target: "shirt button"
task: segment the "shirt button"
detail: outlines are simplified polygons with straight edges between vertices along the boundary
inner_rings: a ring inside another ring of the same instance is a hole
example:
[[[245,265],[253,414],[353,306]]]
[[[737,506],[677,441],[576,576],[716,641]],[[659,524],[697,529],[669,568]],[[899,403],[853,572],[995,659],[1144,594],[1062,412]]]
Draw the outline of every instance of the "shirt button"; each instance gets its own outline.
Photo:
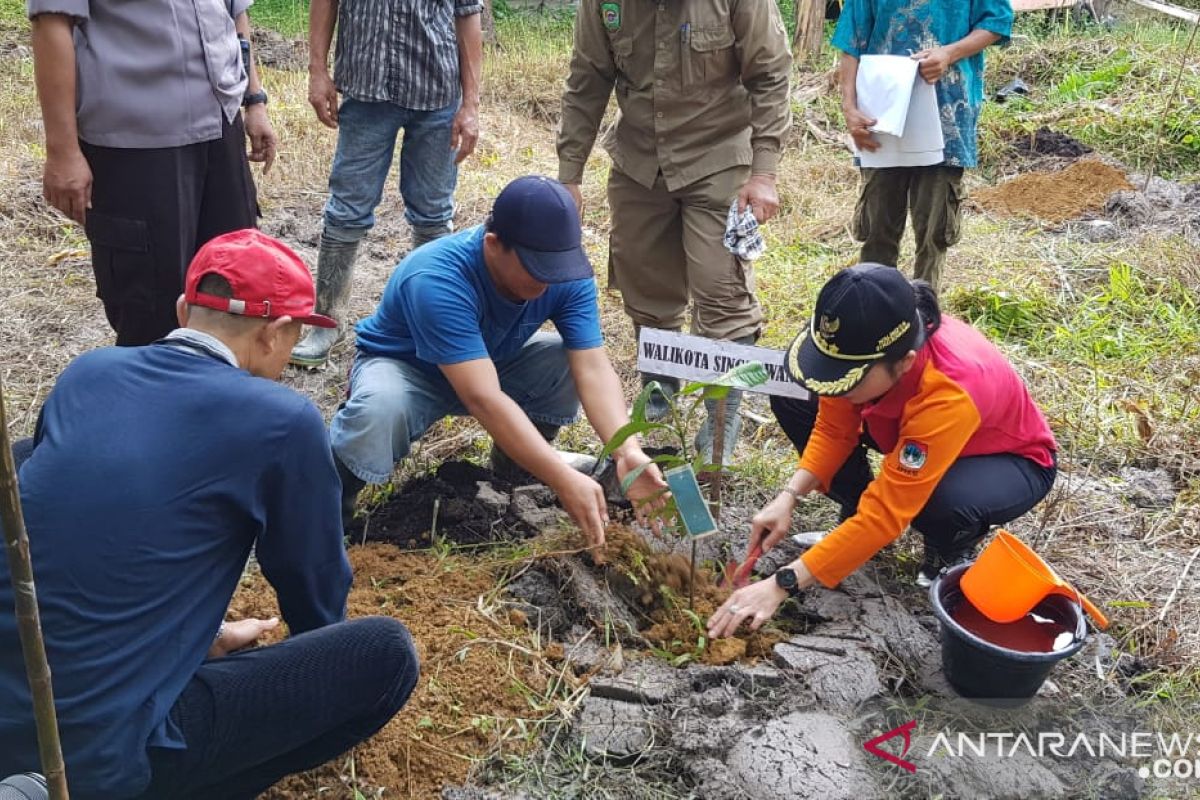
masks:
[[[656,113],[656,117],[658,118],[662,118],[663,116],[663,111],[662,113],[661,111]]]
[[[663,79],[656,79],[656,84],[661,86],[664,82]]]

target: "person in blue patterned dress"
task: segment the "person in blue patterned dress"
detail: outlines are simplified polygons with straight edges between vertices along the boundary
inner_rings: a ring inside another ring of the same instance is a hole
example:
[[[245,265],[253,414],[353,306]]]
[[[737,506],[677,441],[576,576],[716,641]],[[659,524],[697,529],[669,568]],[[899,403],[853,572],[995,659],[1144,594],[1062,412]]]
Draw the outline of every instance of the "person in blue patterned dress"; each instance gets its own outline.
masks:
[[[858,109],[855,84],[861,55],[908,55],[919,60],[919,77],[936,86],[945,146],[945,160],[940,164],[923,167],[863,168],[861,191],[851,226],[856,239],[863,242],[860,261],[897,265],[906,219],[911,213],[916,249],[914,276],[938,287],[947,250],[960,239],[963,170],[977,166],[977,124],[983,101],[984,51],[990,45],[1008,43],[1013,16],[1010,0],[845,0],[833,39],[833,46],[841,51],[840,81],[843,111],[849,131],[858,149],[872,151],[879,146],[869,128],[876,122]]]

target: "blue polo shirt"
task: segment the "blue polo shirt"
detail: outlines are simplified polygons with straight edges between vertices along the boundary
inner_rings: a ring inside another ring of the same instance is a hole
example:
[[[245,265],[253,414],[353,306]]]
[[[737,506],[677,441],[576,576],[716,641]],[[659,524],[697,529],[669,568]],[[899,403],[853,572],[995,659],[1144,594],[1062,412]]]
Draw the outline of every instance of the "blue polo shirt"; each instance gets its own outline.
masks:
[[[832,41],[834,47],[856,58],[866,55],[909,55],[922,50],[951,44],[980,29],[995,33],[1003,45],[1011,34],[1013,14],[1009,0],[845,0]],[[936,86],[945,143],[945,165],[968,168],[977,167],[977,125],[984,98],[984,54],[980,53],[953,64]]]
[[[264,575],[276,590],[284,619],[293,635],[342,620],[351,576],[343,546],[339,484],[322,418],[311,402],[283,386],[253,376],[212,354],[158,344],[134,348],[105,348],[82,355],[67,367],[44,405],[36,450],[20,470],[19,481],[69,783],[73,798],[124,798],[141,792],[150,778],[147,746],[181,749],[185,743],[167,714],[205,658],[253,547]],[[0,776],[39,768],[31,700],[19,645],[9,571],[0,568]]]
[[[362,353],[406,360],[432,372],[439,366],[486,358],[499,362],[515,355],[546,321],[552,321],[568,349],[583,350],[602,346],[596,286],[592,278],[551,285],[536,300],[511,302],[499,293],[484,263],[482,225],[434,241],[412,252],[398,266],[387,283],[376,312],[356,325],[357,347]]]

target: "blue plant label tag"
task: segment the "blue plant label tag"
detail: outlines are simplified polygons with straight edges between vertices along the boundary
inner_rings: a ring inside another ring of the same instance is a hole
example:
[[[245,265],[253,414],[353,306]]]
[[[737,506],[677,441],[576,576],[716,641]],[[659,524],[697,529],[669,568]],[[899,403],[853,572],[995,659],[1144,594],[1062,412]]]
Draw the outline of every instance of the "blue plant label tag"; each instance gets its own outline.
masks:
[[[718,531],[707,502],[702,493],[695,474],[691,465],[684,465],[665,471],[664,477],[675,500],[679,515],[689,536],[698,537],[709,535]]]

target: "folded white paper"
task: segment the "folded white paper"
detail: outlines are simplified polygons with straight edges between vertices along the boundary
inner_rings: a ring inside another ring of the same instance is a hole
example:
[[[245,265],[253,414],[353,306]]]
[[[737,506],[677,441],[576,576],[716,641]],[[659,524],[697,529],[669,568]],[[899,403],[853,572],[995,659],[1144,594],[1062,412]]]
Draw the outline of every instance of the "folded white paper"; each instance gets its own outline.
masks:
[[[871,129],[880,147],[873,152],[857,151],[861,166],[871,168],[935,165],[944,161],[944,142],[935,86],[921,79],[918,73],[918,62],[906,56],[881,56],[867,55],[860,59],[856,85],[859,110],[878,121]]]

